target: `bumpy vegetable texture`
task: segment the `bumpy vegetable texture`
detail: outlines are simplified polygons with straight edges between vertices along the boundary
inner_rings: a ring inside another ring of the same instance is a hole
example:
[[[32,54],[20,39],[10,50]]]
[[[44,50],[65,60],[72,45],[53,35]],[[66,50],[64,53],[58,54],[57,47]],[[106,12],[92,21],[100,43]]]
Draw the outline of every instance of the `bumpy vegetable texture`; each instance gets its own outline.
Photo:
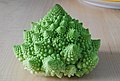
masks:
[[[24,43],[20,45],[15,45],[14,48],[14,52],[19,61],[22,62],[25,67],[25,69],[29,70],[30,72],[34,74],[43,73],[47,76],[56,76],[60,78],[64,76],[69,76],[67,77],[76,76],[80,77],[88,73],[94,69],[98,63],[99,59],[98,54],[98,50],[100,46],[100,40],[95,40],[91,39],[91,34],[90,36],[89,30],[84,28],[82,23],[79,21],[75,19],[71,18],[71,16],[67,14],[64,10],[60,5],[56,4],[47,14],[43,19],[38,21],[39,22],[32,22],[32,28],[29,30],[24,30]]]

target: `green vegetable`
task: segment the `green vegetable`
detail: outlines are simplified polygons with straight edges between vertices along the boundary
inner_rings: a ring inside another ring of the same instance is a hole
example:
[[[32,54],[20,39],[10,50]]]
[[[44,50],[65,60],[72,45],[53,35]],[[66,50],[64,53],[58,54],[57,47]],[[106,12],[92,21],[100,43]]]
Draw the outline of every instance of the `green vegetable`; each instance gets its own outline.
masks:
[[[37,22],[32,22],[32,28],[29,30],[24,30],[24,40],[23,44],[14,46],[14,52],[19,61],[22,62],[25,67],[25,69],[29,70],[31,73],[35,74],[39,73],[43,73],[47,76],[56,76],[60,78],[64,76],[69,76],[67,77],[76,76],[80,77],[88,73],[94,69],[98,63],[99,59],[98,55],[98,50],[100,46],[100,40],[95,40],[91,39],[91,34],[90,36],[89,30],[84,28],[82,23],[79,21],[75,19],[72,19],[70,15],[68,15],[60,5],[56,4],[47,14],[45,17]]]

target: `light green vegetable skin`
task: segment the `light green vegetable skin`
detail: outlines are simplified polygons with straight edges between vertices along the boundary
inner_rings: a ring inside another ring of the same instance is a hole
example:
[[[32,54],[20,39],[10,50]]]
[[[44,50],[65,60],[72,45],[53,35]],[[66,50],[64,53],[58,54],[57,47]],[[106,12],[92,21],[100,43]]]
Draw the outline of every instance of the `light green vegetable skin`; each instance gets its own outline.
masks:
[[[43,19],[38,21],[39,22],[32,22],[32,28],[29,30],[24,30],[24,43],[20,45],[15,45],[14,48],[14,52],[19,61],[22,62],[25,67],[25,69],[29,70],[31,73],[36,74],[43,73],[47,76],[56,76],[60,78],[64,76],[69,76],[67,77],[76,76],[80,77],[82,76],[89,73],[91,71],[95,68],[98,63],[99,59],[98,54],[98,50],[100,46],[100,40],[95,40],[91,39],[91,35],[89,32],[89,30],[84,28],[82,23],[79,21],[75,19],[71,18],[71,16],[67,14],[64,10],[60,5],[56,4],[47,14]]]

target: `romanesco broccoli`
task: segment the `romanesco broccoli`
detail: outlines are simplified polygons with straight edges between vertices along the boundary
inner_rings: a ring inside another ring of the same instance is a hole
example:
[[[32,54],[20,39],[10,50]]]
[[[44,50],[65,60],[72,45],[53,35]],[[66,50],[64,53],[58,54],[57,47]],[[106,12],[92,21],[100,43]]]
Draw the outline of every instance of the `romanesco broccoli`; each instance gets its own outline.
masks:
[[[14,52],[19,61],[22,62],[25,68],[26,69],[30,71],[31,73],[35,74],[39,73],[43,73],[48,76],[56,76],[60,78],[64,76],[69,76],[67,77],[76,76],[80,77],[88,73],[94,69],[97,64],[99,60],[98,54],[98,50],[100,46],[100,40],[95,40],[91,39],[91,35],[89,32],[89,30],[84,28],[83,23],[75,19],[71,18],[71,16],[67,14],[64,10],[60,5],[56,4],[47,14],[45,17],[37,22],[32,22],[32,28],[29,30],[24,30],[23,36],[24,38],[24,42],[20,45],[15,45],[14,48]]]

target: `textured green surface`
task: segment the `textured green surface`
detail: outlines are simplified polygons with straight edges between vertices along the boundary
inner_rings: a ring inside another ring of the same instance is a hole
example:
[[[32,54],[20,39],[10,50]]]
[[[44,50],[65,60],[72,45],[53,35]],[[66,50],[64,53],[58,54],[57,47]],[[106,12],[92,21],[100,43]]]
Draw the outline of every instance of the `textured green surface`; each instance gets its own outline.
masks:
[[[92,40],[90,35],[89,30],[84,28],[82,23],[75,19],[72,19],[71,16],[68,15],[60,5],[56,4],[47,14],[43,19],[38,21],[39,22],[32,22],[32,28],[29,30],[24,30],[24,43],[20,45],[15,45],[14,48],[14,52],[19,61],[22,62],[25,67],[25,69],[29,70],[31,73],[35,74],[39,73],[43,73],[48,76],[56,76],[60,78],[63,76],[69,76],[67,77],[76,76],[80,77],[83,76],[85,74],[87,74],[94,69],[99,60],[98,55],[97,55],[100,44],[100,40]]]

